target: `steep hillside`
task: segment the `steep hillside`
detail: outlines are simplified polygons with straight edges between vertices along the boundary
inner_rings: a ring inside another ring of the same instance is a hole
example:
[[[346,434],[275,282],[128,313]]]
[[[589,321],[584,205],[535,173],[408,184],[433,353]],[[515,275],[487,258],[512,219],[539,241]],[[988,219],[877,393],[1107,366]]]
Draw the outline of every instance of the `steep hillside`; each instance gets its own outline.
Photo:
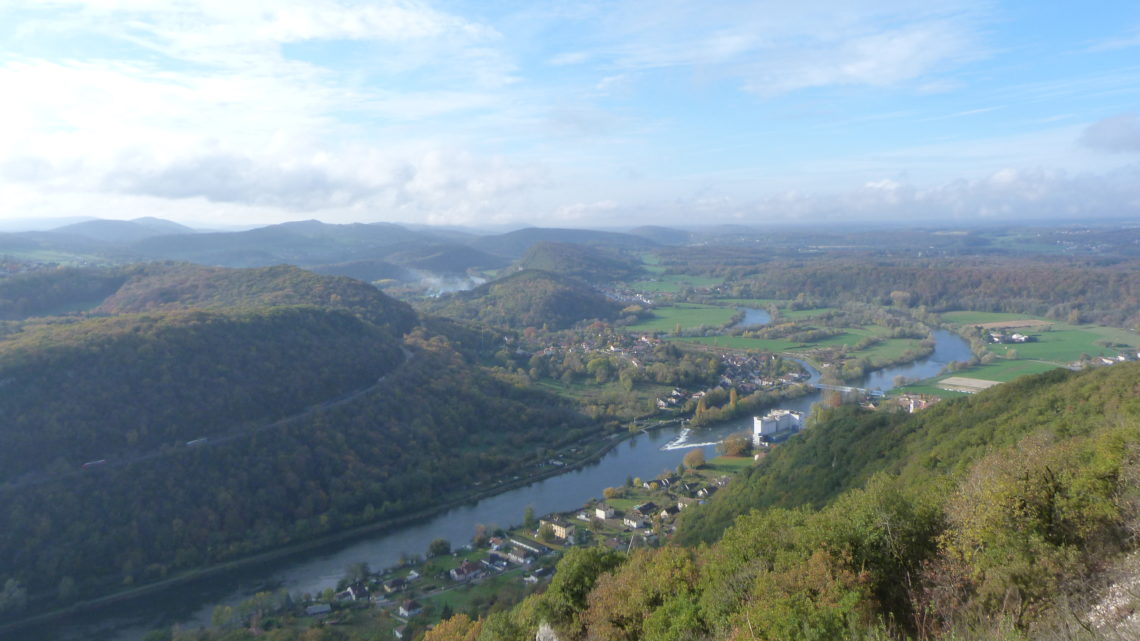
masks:
[[[18,275],[0,280],[0,320],[19,320],[34,316],[56,315],[70,311],[95,307],[120,288],[130,278],[126,270],[110,269],[93,269],[59,268]]]
[[[547,272],[527,269],[480,286],[472,290],[454,294],[424,303],[424,309],[436,314],[462,320],[473,320],[496,326],[516,328],[547,325],[551,328],[566,328],[582,320],[595,319],[611,320],[617,316],[620,306],[579,282]]]
[[[368,284],[346,277],[323,276],[288,265],[247,269],[233,269],[173,263],[134,266],[125,270],[130,277],[117,291],[105,299],[96,309],[97,313],[115,314],[192,309],[211,309],[287,305],[314,305],[347,310],[377,324],[387,326],[397,335],[409,331],[415,323],[415,314],[408,306],[387,296]]]
[[[0,342],[0,379],[4,385],[0,414],[6,417],[0,437],[0,483],[15,480],[26,473],[45,473],[52,463],[56,469],[74,468],[86,461],[125,456],[204,436],[228,434],[246,424],[271,421],[372,384],[404,360],[396,336],[345,312],[308,307],[279,307],[236,312],[179,311],[166,314],[136,314],[33,326]]]
[[[1132,363],[1078,374],[1062,369],[1013,381],[979,394],[943,402],[917,414],[869,412],[849,406],[823,412],[820,423],[771,453],[766,460],[704,506],[684,516],[679,540],[692,543],[715,540],[736,517],[756,507],[822,507],[842,492],[860,486],[876,473],[889,472],[916,486],[932,483],[943,477],[959,474],[994,448],[1012,446],[1027,435],[1043,431],[1060,438],[1088,434],[1114,415],[1140,416],[1140,364]]]
[[[23,585],[31,597],[30,612],[335,533],[346,528],[416,512],[458,497],[477,485],[529,469],[549,448],[574,441],[600,428],[560,399],[496,379],[473,362],[477,355],[452,348],[450,335],[464,337],[463,329],[439,320],[420,327],[413,310],[365,284],[346,278],[320,276],[290,267],[237,270],[166,263],[128,268],[125,283],[99,306],[100,315],[25,320],[0,339],[0,510],[0,585]]]
[[[871,419],[843,409],[771,454],[739,489],[724,489],[712,503],[727,497],[738,515],[710,546],[645,548],[625,554],[599,548],[575,548],[560,561],[549,588],[507,612],[495,612],[477,620],[454,619],[448,627],[453,637],[492,641],[524,641],[543,626],[552,627],[560,639],[828,641],[834,639],[991,639],[995,640],[1131,638],[1092,621],[1092,607],[1107,584],[1099,573],[1133,551],[1140,517],[1140,362],[1078,373],[1049,373],[940,405],[935,413]],[[686,526],[715,516],[715,511],[685,509]],[[1123,620],[1132,611],[1125,605],[1121,611],[1096,616]]]
[[[589,283],[605,283],[615,281],[636,279],[641,273],[639,262],[614,252],[583,245],[548,242],[540,242],[530,247],[525,254],[516,264],[518,268],[540,270],[580,279]]]

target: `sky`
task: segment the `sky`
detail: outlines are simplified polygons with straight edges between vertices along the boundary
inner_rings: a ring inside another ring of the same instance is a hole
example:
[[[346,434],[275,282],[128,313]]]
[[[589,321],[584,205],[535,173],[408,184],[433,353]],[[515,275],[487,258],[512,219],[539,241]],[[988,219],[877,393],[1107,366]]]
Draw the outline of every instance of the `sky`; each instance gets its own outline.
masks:
[[[154,216],[202,227],[317,219],[331,223],[364,222],[591,227],[880,221],[922,224],[1140,217],[1140,2],[1004,2],[980,0],[606,1],[406,0],[1,0],[0,5],[0,221],[85,216],[118,219]]]

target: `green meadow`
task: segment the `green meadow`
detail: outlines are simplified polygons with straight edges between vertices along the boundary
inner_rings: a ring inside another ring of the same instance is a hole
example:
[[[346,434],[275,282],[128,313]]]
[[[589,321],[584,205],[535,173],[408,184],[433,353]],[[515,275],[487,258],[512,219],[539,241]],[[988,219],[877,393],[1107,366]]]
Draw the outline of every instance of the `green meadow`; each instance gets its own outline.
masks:
[[[737,312],[733,308],[687,303],[679,303],[668,307],[659,307],[653,310],[654,317],[631,326],[627,329],[634,331],[673,332],[678,324],[683,329],[696,328],[702,326],[721,327],[727,324]]]
[[[1062,365],[1078,360],[1085,354],[1092,356],[1114,356],[1119,353],[1116,348],[1108,347],[1103,343],[1108,342],[1129,345],[1135,348],[1140,345],[1140,337],[1134,333],[1095,326],[1088,327],[1057,324],[1047,331],[1034,331],[1033,327],[1022,331],[1036,339],[1034,342],[1015,344],[988,344],[987,350],[1003,357],[1008,357],[1011,352],[1016,353],[1016,360],[1042,360]]]
[[[805,344],[778,339],[762,339],[739,336],[709,336],[705,337],[689,337],[673,339],[680,342],[693,343],[728,349],[742,350],[780,352],[793,350],[802,348]]]
[[[716,286],[724,283],[722,278],[672,274],[673,275],[662,275],[656,279],[636,281],[628,285],[631,289],[647,293],[676,293],[687,287],[695,288]]]
[[[1037,320],[1047,320],[1041,317],[1022,314],[972,311],[954,311],[942,313],[940,316],[944,322],[963,325],[975,325],[987,323],[1030,319]]]

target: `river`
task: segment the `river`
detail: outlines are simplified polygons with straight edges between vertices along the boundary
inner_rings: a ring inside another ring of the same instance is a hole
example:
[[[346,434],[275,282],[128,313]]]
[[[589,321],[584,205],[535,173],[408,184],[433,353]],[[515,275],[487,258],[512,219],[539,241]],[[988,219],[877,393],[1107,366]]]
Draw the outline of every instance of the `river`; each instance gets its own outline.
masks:
[[[751,418],[745,418],[690,432],[679,426],[642,433],[624,441],[594,464],[441,513],[424,521],[387,531],[374,533],[352,542],[342,542],[185,584],[154,594],[18,632],[21,641],[137,641],[149,630],[174,624],[192,627],[208,624],[214,607],[220,604],[235,605],[260,589],[285,587],[292,593],[315,593],[335,585],[351,563],[365,561],[375,570],[397,564],[403,554],[423,554],[429,541],[442,537],[458,547],[471,539],[476,524],[506,526],[521,523],[526,506],[532,506],[537,514],[572,510],[601,495],[603,488],[624,483],[627,475],[651,479],[664,470],[674,470],[687,450],[701,446],[710,458],[715,455],[715,443],[731,433],[751,430]],[[867,375],[856,387],[890,389],[897,375],[912,379],[934,376],[946,363],[970,359],[969,345],[961,338],[943,330],[936,330],[934,353],[910,364],[887,368]],[[821,397],[818,392],[779,404],[784,408],[806,411]],[[814,382],[819,374],[811,369]]]

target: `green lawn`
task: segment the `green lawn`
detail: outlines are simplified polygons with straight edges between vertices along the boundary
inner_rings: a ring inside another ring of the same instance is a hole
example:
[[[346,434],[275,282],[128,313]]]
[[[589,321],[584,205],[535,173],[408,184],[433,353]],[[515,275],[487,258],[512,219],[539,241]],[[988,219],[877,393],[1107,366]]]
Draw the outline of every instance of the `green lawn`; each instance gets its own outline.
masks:
[[[728,323],[737,312],[731,308],[716,306],[685,303],[679,303],[672,306],[653,309],[654,318],[627,327],[631,331],[673,332],[678,324],[684,329],[694,328],[702,326],[721,327]]]
[[[780,339],[761,339],[738,336],[711,336],[707,337],[692,337],[672,339],[681,342],[693,343],[738,350],[761,351],[776,352],[791,351],[802,348],[804,344]]]
[[[895,338],[888,339],[865,350],[850,353],[856,356],[866,358],[875,363],[881,363],[894,362],[909,350],[919,350],[922,342],[916,339]]]
[[[445,604],[449,606],[453,612],[467,612],[471,610],[473,605],[480,604],[484,607],[495,599],[496,595],[502,592],[514,592],[518,599],[528,591],[521,578],[532,570],[528,568],[512,568],[502,573],[485,578],[478,583],[460,586],[437,595],[422,599],[425,604],[429,603],[435,605],[435,616],[439,616]]]
[[[723,284],[723,278],[708,277],[672,274],[673,275],[662,275],[655,279],[638,281],[628,284],[632,289],[644,292],[669,293],[676,293],[685,287],[709,287]]]
[[[666,271],[666,267],[660,264],[660,258],[652,253],[644,253],[639,256],[642,262],[642,269],[653,274],[661,274]]]
[[[779,307],[787,303],[787,301],[775,299],[739,299],[728,298],[724,299],[718,299],[721,303],[735,307],[745,307],[763,309],[773,305]]]
[[[901,392],[933,395],[948,398],[966,395],[966,393],[938,389],[937,385],[939,381],[952,376],[958,376],[1003,382],[1007,382],[1022,376],[1041,373],[1055,369],[1058,365],[1030,360],[1014,360],[1012,361],[1002,361],[961,370],[953,373],[941,375],[932,379],[898,388],[894,391]]]
[[[843,333],[811,342],[809,346],[816,347],[836,347],[844,345],[853,346],[857,343],[865,338],[879,336],[888,330],[875,326],[864,328],[835,328],[842,329]]]
[[[1014,360],[981,365],[954,373],[953,375],[1005,382],[1010,381],[1021,376],[1045,372],[1057,368],[1055,364],[1031,360]]]
[[[775,305],[778,310],[778,320],[788,321],[808,319],[839,310],[835,307],[826,307],[798,310],[791,310],[787,308],[789,301],[777,299],[741,299],[728,298],[719,300],[719,302],[736,307],[747,307],[765,309]]]
[[[832,307],[822,307],[818,308],[798,310],[779,309],[779,316],[778,320],[801,320],[816,317],[831,312],[838,311],[838,308]]]
[[[1129,345],[1135,348],[1140,348],[1140,334],[1128,330],[1110,327],[1098,326],[1079,326],[1082,330],[1096,334],[1099,340],[1107,340],[1115,343]],[[1066,325],[1062,325],[1058,328],[1065,329],[1071,326]]]
[[[969,394],[962,392],[943,390],[930,383],[924,382],[925,383],[909,385],[893,389],[892,394],[898,393],[921,394],[943,398],[953,398],[961,396],[968,396]]]
[[[761,339],[738,336],[724,336],[690,337],[674,339],[681,342],[692,343],[737,350],[780,352],[802,352],[817,347],[853,346],[868,336],[878,336],[888,330],[878,327],[867,328],[846,328],[842,334],[810,343],[799,343],[781,339]],[[892,362],[900,357],[905,351],[920,348],[920,341],[913,339],[886,339],[882,342],[864,350],[850,352],[851,356],[867,358],[874,362]]]
[[[755,463],[751,456],[738,457],[718,456],[706,462],[699,470],[701,472],[712,472],[714,476],[721,474],[736,474],[741,472],[746,469],[751,468]]]
[[[1029,315],[1012,313],[1002,313],[971,311],[953,311],[940,314],[943,321],[956,324],[973,325],[995,322],[1032,319],[1037,320],[1047,320],[1043,318]]]
[[[1082,354],[1112,356],[1117,354],[1117,350],[1096,344],[1097,341],[1105,340],[1105,336],[1089,328],[1080,328],[1069,325],[1056,325],[1052,331],[1043,331],[1035,332],[1031,329],[1026,332],[1038,340],[1030,343],[1014,344],[991,344],[986,346],[988,350],[1003,357],[1012,350],[1016,352],[1018,360],[1042,360],[1060,364],[1065,364],[1079,359]]]

